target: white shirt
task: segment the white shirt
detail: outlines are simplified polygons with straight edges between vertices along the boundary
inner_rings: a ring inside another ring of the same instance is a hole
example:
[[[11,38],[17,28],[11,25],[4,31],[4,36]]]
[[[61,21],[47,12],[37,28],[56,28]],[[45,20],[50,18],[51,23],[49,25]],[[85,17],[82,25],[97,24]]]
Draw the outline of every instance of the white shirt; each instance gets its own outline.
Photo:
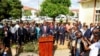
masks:
[[[44,27],[44,31],[46,31],[46,26],[42,26]]]
[[[92,41],[94,37],[93,34],[92,34],[90,38],[90,41]]]
[[[92,26],[91,31],[93,31],[94,27],[93,28]]]
[[[98,54],[99,48],[95,46],[99,45],[98,44],[98,42],[94,43],[93,44],[89,46],[90,50],[89,56],[97,56]]]
[[[7,36],[7,31],[4,32],[5,36],[6,38]]]
[[[100,39],[97,43],[96,48],[97,46],[100,50]]]
[[[86,31],[87,30],[81,29],[80,30],[82,33],[83,36]]]
[[[19,26],[17,23],[15,26],[16,30],[18,30]]]
[[[11,27],[10,29],[11,33],[15,33],[16,31],[15,27]]]

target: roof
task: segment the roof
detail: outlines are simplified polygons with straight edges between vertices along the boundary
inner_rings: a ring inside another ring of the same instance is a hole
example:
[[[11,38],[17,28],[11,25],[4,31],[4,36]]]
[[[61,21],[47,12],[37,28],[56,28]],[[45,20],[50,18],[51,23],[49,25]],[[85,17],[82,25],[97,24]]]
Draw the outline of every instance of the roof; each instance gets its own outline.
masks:
[[[91,1],[92,0],[79,0],[79,3]]]
[[[23,6],[23,9],[26,10],[32,10],[39,11],[37,9],[29,7],[30,6]]]

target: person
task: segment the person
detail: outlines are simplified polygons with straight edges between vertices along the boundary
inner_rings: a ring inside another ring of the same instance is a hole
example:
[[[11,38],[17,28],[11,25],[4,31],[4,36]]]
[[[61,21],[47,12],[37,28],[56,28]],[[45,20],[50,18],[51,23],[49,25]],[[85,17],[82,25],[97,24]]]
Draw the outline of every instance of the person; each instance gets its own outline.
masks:
[[[41,32],[41,36],[45,36],[49,34],[49,29],[46,22],[44,21],[43,25],[40,27],[41,31],[39,32]]]
[[[81,29],[82,27],[82,25],[80,21],[76,22],[78,23],[78,29]]]
[[[87,28],[89,27],[86,25],[84,26],[83,27],[84,30],[81,32],[83,32],[83,36],[89,39],[91,36],[91,30]]]
[[[49,28],[49,35],[54,35],[54,28],[53,23],[50,23]]]
[[[100,56],[100,38],[99,36],[99,40],[96,46],[98,48],[99,48],[98,56]],[[100,34],[99,35],[100,37]]]
[[[2,56],[3,55],[4,47],[3,43],[0,42],[0,56]]]
[[[75,34],[77,34],[75,33],[79,31],[77,26],[74,26],[71,30],[71,36],[70,34],[71,38],[71,39],[69,43],[71,44],[67,47],[69,47],[71,51],[71,55],[74,56],[75,54],[74,50],[75,48],[76,36]]]
[[[94,33],[100,31],[98,30],[100,29],[96,28],[92,30],[92,34],[90,38],[91,43],[95,35]]]
[[[32,21],[31,26],[29,30],[30,34],[30,41],[36,40],[37,39],[36,36],[36,27],[34,21],[33,23]]]
[[[4,51],[3,55],[8,55],[7,51],[8,52],[10,48],[10,42],[11,38],[10,40],[11,34],[11,33],[6,26],[5,28],[4,26],[3,31],[3,37],[4,35],[3,41],[4,47]]]
[[[93,31],[96,27],[94,23],[91,23],[90,26],[91,34],[90,41],[92,41],[93,37]]]
[[[12,24],[10,28],[11,35],[11,39],[12,43],[16,43],[17,40],[15,36],[16,30],[16,28],[14,26],[16,25]]]
[[[88,47],[83,39],[82,41],[84,45],[85,50],[90,50],[89,55],[90,56],[98,56],[100,47],[99,48],[100,42],[99,43],[100,37],[100,33],[97,28],[95,30],[94,28],[93,35],[93,43],[90,43]],[[97,48],[97,46],[98,46],[98,47]]]
[[[66,29],[66,34],[65,32],[66,38],[66,40],[69,40],[70,38],[69,34],[70,36],[70,32],[71,26],[70,28],[70,23],[68,22],[65,27]]]
[[[96,27],[96,26],[93,22],[92,24],[91,22],[90,27],[91,33]]]
[[[30,38],[30,25],[28,21],[24,26],[25,30],[26,30],[26,34],[25,39],[24,39],[26,43],[30,40],[29,36]]]
[[[97,28],[98,28],[100,32],[100,23],[98,23],[96,27]]]
[[[58,44],[59,36],[59,29],[58,31],[59,24],[56,24],[55,22],[54,27],[54,40],[55,38],[54,42]]]
[[[20,21],[16,22],[15,26],[14,26],[16,30],[17,31],[19,27],[19,22]]]
[[[65,29],[63,23],[61,23],[61,24],[58,30],[59,30],[59,35],[60,41],[60,45],[64,45],[65,37]]]
[[[40,36],[40,28],[39,24],[36,24],[36,34],[37,40]]]
[[[7,30],[11,29],[10,28],[8,25],[8,23],[5,23],[3,28],[6,27],[7,27]]]
[[[85,21],[82,26],[82,27],[86,25]]]
[[[76,38],[75,44],[74,47],[75,45],[74,51],[74,55],[77,56],[82,56],[82,54],[84,51],[84,49],[83,44],[81,39],[83,38],[82,33],[81,31],[77,31],[75,34]]]
[[[20,22],[20,28],[19,26],[17,33],[18,31],[18,43],[21,47],[23,42],[24,44],[25,35],[26,37],[27,32],[23,26],[23,22]]]

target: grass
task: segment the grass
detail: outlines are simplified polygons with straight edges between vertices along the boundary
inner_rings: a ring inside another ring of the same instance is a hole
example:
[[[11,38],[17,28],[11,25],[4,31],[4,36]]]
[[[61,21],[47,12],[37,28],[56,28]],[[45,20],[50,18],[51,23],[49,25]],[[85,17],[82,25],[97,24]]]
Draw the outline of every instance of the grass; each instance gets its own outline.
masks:
[[[37,53],[38,51],[38,42],[36,41],[32,41],[34,42],[29,42],[23,45],[23,51],[26,52],[33,52]]]
[[[14,44],[10,47],[15,48],[17,48],[19,46]]]
[[[23,44],[24,45],[19,48],[18,45],[14,44],[11,45],[11,48],[13,48],[16,49],[17,54],[16,55],[19,55],[20,53],[23,53],[23,52],[34,52],[34,53],[38,53],[38,42],[37,41],[34,41],[34,42],[30,42]],[[17,48],[17,49],[16,48]]]

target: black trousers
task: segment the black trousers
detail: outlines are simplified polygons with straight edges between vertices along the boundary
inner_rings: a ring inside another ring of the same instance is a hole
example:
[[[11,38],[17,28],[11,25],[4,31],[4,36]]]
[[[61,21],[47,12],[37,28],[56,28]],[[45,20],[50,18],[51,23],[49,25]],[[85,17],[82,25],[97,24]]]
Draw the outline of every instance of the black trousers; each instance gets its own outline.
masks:
[[[10,37],[4,37],[3,42],[5,46],[6,47],[10,47]]]
[[[24,44],[24,35],[20,35],[22,36],[19,36],[18,40],[18,44],[21,45],[22,45],[23,42]]]
[[[36,34],[32,35],[30,35],[30,41],[37,40]]]
[[[61,35],[59,35],[60,40],[60,44],[63,45],[64,45],[65,37],[62,33]]]
[[[11,38],[12,42],[15,43],[16,43],[17,39],[16,35],[12,33]]]
[[[55,38],[54,42],[58,43],[59,38],[59,34],[54,34],[54,38]]]
[[[26,42],[29,42],[30,40],[30,34],[27,34],[24,38],[25,43]]]

